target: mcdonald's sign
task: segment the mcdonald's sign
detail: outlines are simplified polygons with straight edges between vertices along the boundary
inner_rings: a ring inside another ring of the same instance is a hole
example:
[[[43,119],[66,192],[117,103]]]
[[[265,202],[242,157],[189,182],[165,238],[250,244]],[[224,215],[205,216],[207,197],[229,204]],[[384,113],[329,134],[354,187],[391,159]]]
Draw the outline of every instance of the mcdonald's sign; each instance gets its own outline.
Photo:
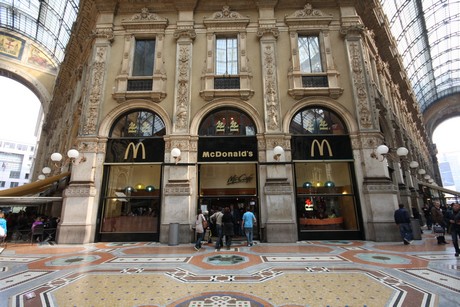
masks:
[[[317,147],[319,151],[319,155],[323,157],[324,155],[324,147],[327,146],[328,152],[328,156],[332,158],[333,154],[330,144],[327,139],[322,139],[321,142],[316,139],[312,141],[311,147],[311,151],[310,156],[313,157],[314,157],[316,153],[315,148]]]
[[[137,143],[136,145],[132,142],[130,142],[127,147],[125,151],[124,160],[128,159],[129,153],[130,153],[130,149],[132,148],[133,154],[133,159],[137,159],[138,152],[141,147],[142,149],[142,160],[145,160],[146,155],[145,154],[145,147],[143,143],[141,142]]]
[[[294,160],[349,160],[353,159],[350,137],[346,135],[313,135],[311,136],[292,136],[291,142],[292,156]]]
[[[141,140],[139,139],[132,138],[128,139],[109,139],[107,145],[107,149],[105,162],[115,163],[132,162],[163,162],[164,158],[165,144],[163,138],[145,138]]]

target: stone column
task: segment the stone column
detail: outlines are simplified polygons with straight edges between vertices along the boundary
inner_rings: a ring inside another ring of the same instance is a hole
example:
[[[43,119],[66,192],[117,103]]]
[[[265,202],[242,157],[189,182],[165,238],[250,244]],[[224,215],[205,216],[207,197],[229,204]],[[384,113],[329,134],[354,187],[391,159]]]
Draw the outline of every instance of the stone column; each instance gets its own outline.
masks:
[[[260,40],[260,50],[261,54],[264,108],[264,115],[266,132],[264,148],[260,148],[261,144],[259,141],[259,152],[265,152],[265,157],[259,154],[259,161],[269,161],[265,164],[260,165],[259,174],[261,198],[265,200],[260,202],[266,206],[261,208],[261,227],[267,242],[297,242],[297,231],[295,201],[292,186],[292,172],[291,165],[285,163],[290,155],[286,153],[290,148],[289,140],[285,139],[281,129],[280,100],[279,102],[276,48],[276,43],[279,33],[273,11],[273,3],[267,2],[259,2],[259,28],[257,34]],[[275,161],[273,151],[276,146],[282,146],[285,153]]]
[[[81,130],[77,139],[77,148],[84,157],[75,165],[71,165],[72,169],[70,183],[63,195],[63,205],[60,224],[58,225],[57,240],[58,244],[83,243],[94,242],[100,190],[95,185],[95,174],[102,174],[102,161],[98,160],[98,142],[97,135],[101,106],[104,100],[104,89],[108,63],[110,63],[109,52],[113,38],[112,22],[113,18],[112,13],[101,14],[98,24],[94,33],[95,39],[92,56],[90,61],[87,85],[89,90],[87,96],[81,98],[84,99],[82,114]]]
[[[191,182],[196,182],[196,180],[190,181],[191,174],[196,174],[196,166],[188,163],[190,160],[190,148],[191,141],[189,135],[191,99],[191,79],[193,42],[196,36],[192,22],[182,21],[178,23],[178,28],[173,35],[176,40],[176,70],[173,124],[173,134],[167,139],[166,150],[166,157],[170,159],[171,165],[165,167],[164,174],[165,180],[163,198],[162,219],[160,233],[160,242],[164,243],[169,241],[169,234],[168,230],[171,223],[179,223],[179,243],[190,243],[192,234],[191,224],[196,212],[196,204],[192,205],[192,195]],[[176,161],[169,155],[173,148],[177,148],[181,150],[181,155],[180,160]],[[183,12],[179,15],[183,18],[191,19],[193,16],[192,12]],[[195,153],[194,158],[196,162],[196,154]],[[196,145],[194,151],[196,153]]]
[[[351,11],[343,9],[342,24],[341,32],[344,37],[344,42],[346,47],[353,86],[353,96],[355,103],[355,110],[360,134],[354,141],[354,154],[357,160],[362,162],[357,173],[358,183],[362,180],[362,187],[361,204],[365,226],[365,235],[367,240],[384,241],[399,241],[399,233],[395,227],[393,215],[398,203],[398,192],[397,188],[390,179],[387,166],[373,157],[374,149],[382,143],[382,137],[379,131],[378,114],[369,76],[369,70],[363,57],[364,49],[362,34],[365,29],[353,15],[347,15]]]

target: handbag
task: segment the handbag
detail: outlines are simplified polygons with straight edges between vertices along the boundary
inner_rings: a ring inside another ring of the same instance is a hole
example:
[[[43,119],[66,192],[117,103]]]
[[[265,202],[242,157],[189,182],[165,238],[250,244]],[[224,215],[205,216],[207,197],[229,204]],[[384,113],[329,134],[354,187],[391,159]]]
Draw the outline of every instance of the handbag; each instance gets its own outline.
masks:
[[[433,228],[433,233],[436,234],[444,234],[444,229],[441,225],[437,224],[435,224],[434,226],[433,224],[432,230]]]
[[[203,230],[207,230],[206,229],[208,226],[207,220],[205,219],[203,219],[202,222]]]

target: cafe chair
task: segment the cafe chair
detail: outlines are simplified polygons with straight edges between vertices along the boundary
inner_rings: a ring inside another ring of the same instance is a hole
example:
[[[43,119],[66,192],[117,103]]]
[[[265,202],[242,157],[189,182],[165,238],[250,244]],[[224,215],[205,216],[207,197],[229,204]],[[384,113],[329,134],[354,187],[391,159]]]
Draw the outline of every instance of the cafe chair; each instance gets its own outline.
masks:
[[[34,240],[34,238],[39,238],[39,242],[42,242],[44,237],[44,226],[42,223],[41,225],[37,225],[33,228],[31,236],[31,244],[33,244]]]

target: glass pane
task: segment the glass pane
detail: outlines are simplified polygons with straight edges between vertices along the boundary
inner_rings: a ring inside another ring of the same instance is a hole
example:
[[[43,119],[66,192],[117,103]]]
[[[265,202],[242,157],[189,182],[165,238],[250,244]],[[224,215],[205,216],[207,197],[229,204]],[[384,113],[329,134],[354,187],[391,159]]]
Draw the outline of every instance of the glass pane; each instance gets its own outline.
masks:
[[[300,69],[302,73],[312,73],[323,72],[321,60],[319,41],[319,36],[299,36],[298,40],[298,44],[300,63]]]
[[[206,117],[201,124],[199,130],[199,136],[226,135],[231,135],[254,136],[256,133],[256,129],[255,125],[250,117],[243,113],[237,110],[227,109],[223,109],[216,111]]]
[[[132,76],[153,76],[154,60],[155,44],[155,40],[136,40],[135,50],[134,52],[133,69]]]
[[[229,195],[256,195],[256,164],[208,164],[200,166],[200,195],[222,195],[220,196]]]
[[[238,74],[238,45],[237,38],[216,38],[216,75],[233,75]]]
[[[295,163],[297,200],[297,211],[299,219],[299,223],[301,231],[312,230],[358,230],[358,224],[356,207],[354,199],[350,168],[351,164],[344,162],[336,162],[332,163]]]
[[[114,138],[119,137],[137,137],[158,136],[162,136],[166,133],[165,129],[165,125],[161,118],[156,114],[149,111],[137,111],[121,116],[114,125],[110,134],[110,137]]]
[[[332,112],[328,110],[316,108],[312,108],[310,109],[305,109],[297,113],[292,120],[290,126],[290,133],[295,134],[335,134],[333,135],[347,134],[346,128],[341,119]]]
[[[110,166],[108,183],[103,206],[103,216],[101,228],[101,232],[122,232],[127,233],[146,232],[150,232],[154,233],[158,232],[158,226],[160,211],[160,197],[159,193],[161,172],[161,165],[150,165],[130,166],[124,165],[122,166]]]

